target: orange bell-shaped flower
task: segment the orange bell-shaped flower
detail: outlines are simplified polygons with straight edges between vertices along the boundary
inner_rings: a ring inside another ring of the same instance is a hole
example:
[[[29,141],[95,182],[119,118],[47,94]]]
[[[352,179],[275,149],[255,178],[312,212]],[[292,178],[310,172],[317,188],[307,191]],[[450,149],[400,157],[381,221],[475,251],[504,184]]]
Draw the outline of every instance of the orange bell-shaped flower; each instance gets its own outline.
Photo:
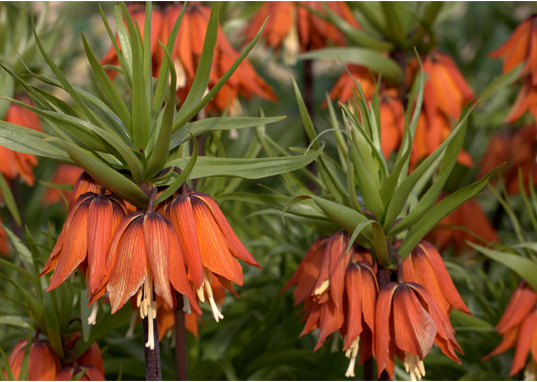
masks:
[[[30,346],[28,369],[28,377],[30,381],[41,381],[54,380],[61,367],[59,359],[47,341],[33,340]],[[8,359],[8,362],[16,379],[18,381],[20,373],[25,351],[27,344],[27,339],[18,342],[15,346],[11,354]]]
[[[471,313],[466,305],[463,301],[454,285],[443,261],[437,249],[429,242],[422,240],[407,257],[404,261],[403,273],[405,281],[422,285],[443,311],[449,316],[453,308],[470,315]]]
[[[537,376],[537,293],[522,279],[515,290],[505,311],[495,329],[503,336],[502,341],[497,348],[483,358],[485,360],[495,355],[502,353],[511,348],[515,348],[515,353],[510,374],[512,376],[516,374],[526,365],[525,374],[525,380],[535,380]],[[525,364],[531,349],[531,355],[529,363]]]

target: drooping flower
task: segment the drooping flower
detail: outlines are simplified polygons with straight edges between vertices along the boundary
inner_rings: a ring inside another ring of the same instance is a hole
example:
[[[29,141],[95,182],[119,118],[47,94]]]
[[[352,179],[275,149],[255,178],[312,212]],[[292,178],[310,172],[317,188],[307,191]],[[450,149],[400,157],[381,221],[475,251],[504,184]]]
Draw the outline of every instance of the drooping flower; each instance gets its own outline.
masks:
[[[537,293],[522,279],[515,290],[505,311],[496,328],[499,334],[503,336],[502,341],[497,348],[483,358],[484,361],[492,356],[505,352],[507,349],[515,348],[515,353],[510,374],[512,376],[516,374],[526,365],[525,374],[525,380],[536,380],[537,374]],[[531,354],[530,361],[526,364],[531,349]]]
[[[210,14],[210,8],[198,2],[189,2],[183,18],[172,55],[177,73],[177,87],[176,92],[181,104],[185,100],[193,82],[200,61],[203,44]],[[272,89],[255,71],[249,60],[245,59],[222,88],[209,103],[206,110],[218,112],[228,109],[231,114],[240,114],[240,103],[237,99],[239,95],[247,99],[257,96],[261,98],[274,101],[276,97]],[[153,10],[151,37],[152,60],[154,77],[158,76],[164,53],[157,43],[157,38],[166,44],[169,35],[184,5],[178,3],[169,5],[163,11]],[[219,28],[216,47],[208,87],[212,88],[231,66],[240,55],[230,44],[220,27]],[[143,37],[145,15],[143,7],[131,5],[129,9],[132,17],[137,20]],[[101,64],[117,64],[116,51],[112,48],[101,60]]]
[[[295,2],[287,1],[275,2],[267,1],[261,7],[244,30],[246,42],[253,39],[265,21],[269,17],[262,34],[267,46],[272,46],[277,52],[281,50],[284,62],[288,65],[294,65],[299,52],[324,48],[329,45],[344,46],[346,41],[345,35],[329,22],[320,18],[308,10],[311,9],[325,15],[324,3],[335,13],[356,29],[359,25],[353,16],[351,11],[345,2],[341,1],[322,2],[306,1]]]
[[[33,186],[35,179],[33,172],[33,168],[38,162],[35,156],[31,155],[12,151],[0,145],[0,171],[7,179],[14,179],[18,176],[29,185]],[[42,132],[41,122],[38,116],[25,108],[16,104],[12,103],[9,107],[6,115],[4,121],[29,128]],[[33,106],[31,100],[26,96],[17,96],[14,98],[27,104]]]
[[[106,256],[107,261],[106,270],[99,286],[90,299],[91,303],[108,292],[113,314],[136,294],[136,305],[139,309],[141,317],[157,318],[157,305],[154,294],[159,296],[171,307],[175,307],[174,295],[170,286],[185,296],[185,301],[201,314],[193,292],[186,275],[185,264],[180,246],[172,224],[159,212],[153,212],[153,204],[157,190],[153,189],[150,196],[150,202],[146,212],[137,211],[123,217],[114,235]],[[147,346],[154,350],[153,320],[149,319],[149,329]]]
[[[56,169],[52,179],[51,183],[59,185],[74,185],[80,177],[84,170],[79,167],[67,164],[61,163]],[[72,191],[62,190],[51,188],[47,190],[44,199],[44,205],[51,205],[56,203],[62,200],[61,193],[69,201],[71,198]],[[98,187],[96,184],[92,192],[98,192]]]
[[[56,375],[54,380],[59,381],[73,381],[76,376],[78,381],[102,381],[106,380],[104,376],[95,366],[91,365],[84,364],[79,366],[66,366]],[[81,376],[78,375],[84,372]]]
[[[519,76],[523,81],[522,86],[516,99],[514,104],[505,119],[505,122],[513,122],[520,118],[528,110],[537,122],[537,48],[537,16],[532,15],[519,25],[513,32],[509,39],[503,44],[488,56],[492,58],[504,58],[502,72],[505,74],[524,62],[525,64]]]
[[[449,215],[440,221],[436,227],[431,231],[427,237],[436,246],[441,250],[446,249],[449,245],[453,245],[457,249],[471,249],[465,242],[468,241],[474,243],[482,243],[482,241],[474,236],[475,235],[489,242],[498,242],[499,238],[491,222],[479,204],[475,199],[470,199],[464,203]],[[441,196],[438,201],[442,200],[446,196]]]
[[[453,283],[439,252],[432,244],[422,239],[404,261],[403,273],[405,281],[422,285],[436,303],[448,316],[454,308],[467,314],[471,314],[468,308],[461,298]]]
[[[232,282],[238,285],[243,285],[243,277],[241,264],[235,259],[239,259],[250,265],[261,268],[236,235],[216,202],[209,195],[191,190],[185,185],[182,190],[166,208],[165,213],[166,218],[170,220],[174,228],[183,253],[189,279],[196,290],[199,301],[204,302],[206,292],[215,320],[219,321],[223,316],[217,306],[211,284],[213,277],[217,278],[221,285],[232,292],[233,288]],[[170,264],[172,269],[176,261],[184,261],[173,257]]]
[[[65,366],[70,366],[81,365],[90,365],[94,367],[104,376],[104,364],[102,356],[101,350],[98,343],[94,342],[85,352],[72,362]],[[64,347],[65,350],[68,351],[74,348],[78,340],[80,340],[81,336],[78,332],[75,332],[67,342]]]
[[[520,167],[522,173],[522,177],[526,193],[529,193],[529,180],[531,175],[534,187],[537,183],[537,164],[535,160],[537,153],[537,138],[535,126],[529,125],[524,127],[519,128],[506,132],[499,132],[494,134],[490,139],[485,153],[481,161],[479,170],[477,177],[483,176],[496,167],[505,162],[508,162],[503,166],[499,170],[503,177],[508,194],[512,195],[519,192],[519,177],[518,172]]]
[[[318,350],[328,336],[338,330],[344,339],[343,350],[351,361],[345,376],[354,376],[354,368],[359,354],[359,365],[373,354],[372,340],[374,331],[374,310],[378,287],[370,253],[359,249],[356,245],[352,245],[349,251],[345,251],[349,244],[349,236],[341,231],[334,234],[329,238],[323,237],[317,240],[310,248],[293,275],[282,291],[296,284],[294,292],[295,305],[304,302],[304,315],[302,320],[306,322],[300,337],[315,329],[319,329],[319,338],[314,351]]]
[[[400,271],[398,283],[390,283],[380,290],[377,300],[375,315],[375,331],[374,340],[375,354],[377,362],[378,376],[385,370],[393,380],[396,355],[403,363],[412,380],[420,380],[425,374],[423,360],[435,342],[439,346],[443,353],[456,362],[461,363],[454,351],[462,352],[453,334],[454,332],[449,319],[442,309],[430,295],[421,285],[410,282],[403,282]]]
[[[28,367],[28,379],[31,381],[41,381],[54,380],[57,373],[61,370],[60,360],[47,341],[35,340],[31,342],[29,356]],[[25,351],[27,344],[27,340],[25,339],[18,342],[14,348],[8,359],[9,365],[16,379],[19,380],[20,373]]]
[[[86,277],[89,290],[93,293],[97,288],[105,272],[106,254],[113,236],[122,218],[125,214],[125,208],[122,200],[113,194],[106,195],[103,186],[99,193],[87,192],[78,197],[68,216],[56,243],[40,275],[42,276],[55,269],[55,271],[50,280],[49,291],[57,287],[67,279],[79,266]]]
[[[383,82],[380,88],[379,97],[381,140],[381,147],[386,159],[388,159],[393,151],[397,149],[401,143],[404,127],[404,118],[402,110],[402,104],[398,94],[398,90],[393,87],[389,87]],[[349,72],[344,70],[330,94],[331,99],[337,98],[339,102],[346,103],[350,101],[353,94],[353,88],[357,92],[353,79],[361,85],[367,103],[371,102],[375,92],[375,82],[368,68],[357,65],[348,65]]]
[[[414,140],[414,146],[411,161],[413,167],[419,160],[431,154],[445,139],[450,133],[454,123],[459,119],[463,107],[474,98],[474,94],[452,59],[447,54],[436,51],[432,51],[421,57],[424,72],[428,76],[424,86],[423,103],[423,112],[420,116]],[[407,82],[410,86],[420,71],[420,67],[417,59],[413,57],[407,68]],[[458,158],[459,163],[469,167],[473,166],[472,158],[466,151],[462,150]]]

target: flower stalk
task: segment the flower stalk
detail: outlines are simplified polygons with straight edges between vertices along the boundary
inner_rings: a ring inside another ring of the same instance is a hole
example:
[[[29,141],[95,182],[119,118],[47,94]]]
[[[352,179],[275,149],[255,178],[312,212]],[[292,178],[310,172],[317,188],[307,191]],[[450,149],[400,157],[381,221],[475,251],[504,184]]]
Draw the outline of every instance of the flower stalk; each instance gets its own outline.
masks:
[[[177,306],[175,310],[175,342],[176,346],[175,353],[176,377],[178,381],[184,381],[188,380],[187,344],[186,321],[184,306],[183,295],[176,291]]]

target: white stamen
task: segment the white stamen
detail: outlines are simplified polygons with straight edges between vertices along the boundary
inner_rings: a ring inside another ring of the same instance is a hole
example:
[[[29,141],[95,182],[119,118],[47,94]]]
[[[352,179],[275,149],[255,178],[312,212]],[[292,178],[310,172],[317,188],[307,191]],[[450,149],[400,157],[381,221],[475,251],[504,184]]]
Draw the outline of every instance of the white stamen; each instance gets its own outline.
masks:
[[[297,60],[297,56],[299,52],[300,47],[299,43],[298,32],[296,22],[296,10],[293,14],[293,20],[292,25],[287,34],[284,38],[282,43],[283,49],[283,60],[285,64],[290,66],[296,64]]]
[[[330,281],[331,280],[327,279],[322,282],[322,284],[314,291],[314,295],[320,295],[327,290],[330,285]]]
[[[147,336],[148,340],[145,346],[151,348],[149,349],[154,350],[155,345],[154,338],[154,331],[153,322],[154,320],[150,318],[153,317],[153,313],[152,304],[149,304],[148,311],[148,317],[149,315],[148,324],[148,332]],[[155,315],[156,317],[156,313],[155,311]]]
[[[215,301],[212,295],[209,298],[210,304],[213,314],[213,316],[216,322],[219,322],[219,319],[223,319],[224,317],[221,313],[216,305]]]
[[[347,358],[350,358],[350,362],[347,370],[345,374],[346,377],[354,377],[355,375],[354,371],[355,369],[356,359],[358,354],[359,348],[360,337],[357,338],[357,339],[353,341],[349,348],[347,349],[345,354]]]
[[[232,129],[230,130],[229,131],[229,138],[230,140],[234,140],[238,139],[239,135],[238,130],[236,129]]]
[[[188,314],[190,314],[192,313],[190,303],[188,298],[184,295],[183,296],[183,311]]]
[[[243,111],[242,106],[238,98],[236,96],[231,102],[228,110],[231,117],[240,116],[244,114]],[[237,135],[238,137],[238,132]]]
[[[140,288],[137,294],[137,307],[141,307],[140,306],[142,299],[143,294],[143,290],[144,289]]]
[[[135,311],[131,316],[131,318],[128,331],[127,332],[125,335],[125,338],[130,339],[134,338],[134,333],[135,325],[137,321],[137,315]]]
[[[524,372],[524,380],[527,381],[535,381],[537,378],[537,364],[534,360],[533,357],[530,357],[530,360],[527,365]]]
[[[69,277],[70,277],[72,283],[76,282],[75,281],[75,278],[76,270],[72,272]]]
[[[92,305],[92,311],[89,317],[88,318],[88,324],[93,325],[97,324],[96,323],[96,319],[98,311],[98,303],[96,302],[95,301]]]
[[[176,78],[176,90],[183,88],[186,84],[186,72],[183,66],[178,57],[174,57],[173,61],[177,77]],[[170,73],[170,77],[171,79],[171,75]]]
[[[410,353],[406,352],[404,361],[405,369],[410,375],[410,380],[414,381],[418,380],[421,381],[422,377],[425,376],[425,371],[423,361],[419,359],[419,357]]]
[[[197,291],[198,298],[202,303],[205,302],[205,298],[203,288],[203,283],[202,286]]]

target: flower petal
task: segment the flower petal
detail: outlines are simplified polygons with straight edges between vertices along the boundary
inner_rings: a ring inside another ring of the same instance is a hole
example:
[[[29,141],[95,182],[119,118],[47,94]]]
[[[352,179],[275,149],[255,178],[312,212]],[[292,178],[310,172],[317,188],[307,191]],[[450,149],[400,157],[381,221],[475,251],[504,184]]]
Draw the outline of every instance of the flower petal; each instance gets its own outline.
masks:
[[[88,229],[87,233],[88,247],[88,262],[89,270],[88,287],[92,293],[96,290],[106,270],[106,254],[114,233],[113,224],[113,209],[112,202],[102,195],[92,200],[89,207],[88,218]]]
[[[348,302],[347,319],[347,328],[343,350],[344,351],[348,349],[351,345],[360,335],[362,331],[362,289],[361,291],[362,276],[360,267],[354,263],[350,263],[345,274],[345,289],[347,293]]]
[[[343,293],[345,286],[345,273],[352,256],[354,255],[354,247],[351,246],[350,250],[346,252],[346,249],[349,243],[348,235],[342,231],[337,231],[328,241],[325,253],[329,255],[330,287],[330,294],[337,310],[342,308]]]
[[[229,250],[233,256],[244,261],[248,264],[260,268],[262,268],[251,255],[236,235],[222,212],[216,202],[209,195],[197,192],[193,194],[193,196],[203,201],[209,209],[223,234],[229,246]]]
[[[392,300],[398,284],[393,282],[390,283],[380,290],[377,300],[375,312],[375,321],[374,346],[377,363],[378,377],[379,377],[384,369],[386,369],[389,362],[393,365],[394,354],[390,346],[390,325],[393,326],[393,322],[390,322]]]
[[[520,324],[531,310],[534,308],[537,301],[537,294],[523,279],[519,283],[512,296],[501,319],[495,329],[501,334],[502,334],[511,328]]]
[[[143,233],[145,240],[145,246],[149,263],[153,277],[155,293],[163,299],[170,307],[175,308],[170,287],[169,273],[170,259],[170,234],[168,228],[167,222],[163,216],[157,212],[152,212],[145,215],[143,222]]]
[[[220,229],[216,223],[208,207],[201,201],[192,197],[191,202],[192,204],[201,255],[202,264],[212,272],[220,275],[234,282],[239,285],[243,285],[243,280],[242,269],[239,263],[231,256],[225,239]]]
[[[198,290],[201,287],[204,279],[203,269],[197,235],[195,222],[190,201],[190,197],[183,195],[178,195],[167,209],[168,218],[173,225],[179,241],[182,252],[186,262],[188,276]]]
[[[497,355],[506,351],[511,348],[515,347],[517,340],[519,329],[518,325],[510,329],[503,334],[503,338],[500,344],[493,351],[482,358],[483,362],[492,356]]]
[[[116,257],[113,268],[111,272],[107,287],[112,308],[112,314],[122,307],[140,288],[147,278],[148,272],[148,261],[144,236],[143,219],[135,219],[128,227],[118,244]]]
[[[340,329],[343,324],[344,320],[343,310],[337,308],[335,304],[332,300],[328,300],[328,302],[320,305],[320,313],[319,336],[314,352],[320,348],[327,337],[334,332],[339,329]]]
[[[534,310],[525,317],[520,326],[516,345],[515,354],[513,360],[510,376],[512,376],[519,372],[525,365],[532,343],[532,341],[537,322],[537,312],[534,307]]]
[[[65,238],[65,243],[59,256],[55,271],[50,280],[50,284],[46,290],[47,292],[57,287],[64,282],[86,257],[88,248],[87,243],[87,223],[90,200],[86,200],[77,210]]]

